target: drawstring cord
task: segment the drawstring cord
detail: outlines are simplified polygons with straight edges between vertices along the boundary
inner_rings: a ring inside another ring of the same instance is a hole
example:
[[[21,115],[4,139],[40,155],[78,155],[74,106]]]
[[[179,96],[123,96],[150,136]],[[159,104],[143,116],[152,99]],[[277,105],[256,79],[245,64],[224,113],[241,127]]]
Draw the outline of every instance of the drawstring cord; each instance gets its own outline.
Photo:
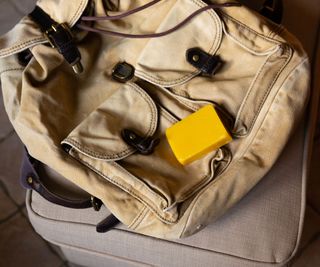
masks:
[[[152,6],[161,1],[162,0],[154,0],[146,4],[136,8],[123,13],[118,15],[110,16],[100,16],[102,17],[95,16],[83,16],[81,19],[81,20],[86,21],[90,21],[109,20],[114,20],[121,19],[141,11],[147,8]]]
[[[137,34],[131,34],[113,31],[106,29],[95,28],[82,24],[78,24],[77,27],[83,30],[88,31],[105,34],[112,36],[122,37],[129,38],[156,38],[164,36],[169,34],[181,28],[195,17],[201,13],[210,9],[213,9],[225,7],[230,7],[241,6],[241,3],[228,2],[227,3],[217,4],[210,4],[197,10],[189,15],[189,16],[172,28],[162,32],[157,33]],[[80,19],[83,21],[90,21],[111,20],[115,20],[120,19],[126,17],[143,10],[161,1],[162,0],[154,0],[144,5],[118,15],[112,16],[97,17],[93,16],[85,16]]]

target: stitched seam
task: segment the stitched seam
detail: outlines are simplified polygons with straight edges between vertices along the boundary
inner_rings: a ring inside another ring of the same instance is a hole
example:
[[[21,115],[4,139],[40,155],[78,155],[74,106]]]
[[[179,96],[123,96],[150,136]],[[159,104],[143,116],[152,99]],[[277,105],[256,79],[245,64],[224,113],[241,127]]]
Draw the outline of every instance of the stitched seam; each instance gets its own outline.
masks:
[[[173,220],[170,220],[163,217],[157,210],[157,209],[150,205],[151,202],[147,202],[133,191],[129,188],[124,187],[123,185],[119,183],[115,180],[109,177],[108,177],[88,163],[79,158],[78,156],[74,155],[73,156],[83,164],[104,178],[120,188],[126,192],[130,194],[147,206],[159,217],[162,221],[170,223],[174,223],[177,221]]]
[[[228,28],[227,30],[224,22],[222,25],[222,28],[225,35],[231,39],[231,40],[244,49],[253,54],[257,56],[265,56],[273,53],[279,44],[276,45],[270,48],[265,51],[261,52],[255,50],[249,47],[245,44],[238,38],[233,35],[230,31],[228,33]]]
[[[246,131],[250,132],[253,126],[254,121],[255,121],[259,114],[267,97],[267,96],[270,92],[270,90],[278,78],[280,74],[288,63],[292,53],[291,48],[290,50],[288,46],[285,50],[286,55],[287,53],[287,57],[285,61],[274,76],[274,78],[270,83],[263,96],[258,107],[258,111],[256,112],[255,113],[254,117],[249,121],[248,125],[245,126],[249,127]],[[268,55],[267,59],[260,69],[251,86],[250,87],[249,92],[244,100],[243,104],[241,105],[241,109],[237,116],[235,125],[239,126],[240,121],[244,111],[247,106],[247,102],[253,91],[254,86],[255,86],[258,79],[261,75],[262,71],[263,71],[266,64],[270,58],[273,54],[269,56]]]
[[[215,156],[214,154],[210,160],[210,164],[209,173],[204,176],[200,181],[191,188],[182,194],[179,200],[179,201],[183,201],[195,194],[199,191],[212,180],[215,176],[215,170],[214,163],[218,153],[218,151],[217,149]]]
[[[146,210],[147,212],[147,208],[145,205],[144,208],[141,213],[140,213],[138,218],[136,219],[135,224],[131,229],[133,230],[137,230],[136,229],[140,224],[141,222],[145,217],[147,213]]]
[[[286,50],[287,58],[284,63],[280,68],[276,74],[275,74],[274,78],[265,92],[261,101],[258,107],[258,111],[255,114],[255,115],[249,123],[250,126],[249,129],[250,132],[253,127],[253,125],[257,118],[266,100],[266,99],[270,92],[273,86],[278,78],[280,74],[288,63],[290,59],[292,52],[291,54],[291,50],[288,50],[287,52]]]
[[[309,58],[303,58],[302,61],[301,61],[293,68],[292,69],[284,79],[280,86],[278,87],[280,88],[277,93],[275,97],[276,99],[269,105],[268,112],[267,111],[265,117],[263,120],[261,124],[262,125],[267,119],[267,118],[269,111],[273,105],[275,103],[279,103],[275,101],[279,101],[277,97],[282,91],[283,84],[284,85],[287,81],[289,77],[291,77],[298,67],[305,63],[308,59]],[[239,156],[242,157],[247,153],[247,152],[255,141],[256,137],[259,133],[261,128],[263,129],[261,126],[260,128],[256,133],[252,140],[247,146],[246,150]]]
[[[194,76],[200,73],[198,70],[174,80],[167,81],[162,79],[157,78],[157,77],[145,72],[141,70],[136,70],[137,73],[142,77],[154,83],[158,83],[160,85],[164,85],[168,84],[184,82],[190,79]],[[208,53],[211,54],[219,44],[220,43],[222,32],[217,30],[215,35],[213,38],[213,42],[210,48],[209,49]],[[214,23],[215,29],[219,29],[219,21],[216,14],[214,10],[209,10],[205,12],[212,19]],[[202,7],[204,6],[204,3],[197,0],[191,0],[194,4],[201,8]]]
[[[5,49],[4,49],[0,52],[0,56],[3,57],[7,56],[13,53],[25,48],[29,45],[36,44],[46,41],[47,40],[43,37],[37,37],[37,38],[26,41],[22,43],[20,43],[9,48]]]
[[[75,140],[70,138],[66,138],[63,142],[64,143],[68,143],[75,147],[79,150],[79,152],[87,154],[95,158],[104,159],[112,159],[125,156],[128,154],[133,152],[134,150],[133,151],[130,147],[125,150],[118,153],[115,153],[108,155],[98,153],[90,149],[83,147],[81,143]]]
[[[78,16],[79,18],[79,12],[80,14],[82,13],[81,10],[82,7],[84,2],[86,1],[82,0],[79,5],[76,11],[71,19],[70,25],[71,23],[72,27],[75,22],[76,22],[77,18]]]
[[[286,51],[287,57],[287,58],[283,64],[279,69],[275,75],[273,80],[270,83],[262,98],[258,107],[258,109],[253,118],[249,121],[248,125],[249,127],[248,131],[250,132],[252,130],[253,126],[253,125],[259,114],[266,100],[266,99],[269,94],[271,89],[275,83],[275,82],[278,78],[280,74],[288,63],[290,59],[290,52],[291,50],[288,51]]]
[[[20,68],[18,67],[16,68],[12,68],[1,71],[0,72],[0,76],[5,73],[7,72],[19,70],[23,71],[25,69],[21,67]]]
[[[244,24],[238,20],[230,16],[226,13],[221,10],[220,9],[220,13],[222,13],[222,15],[226,17],[235,23],[239,24],[240,26],[257,35],[262,38],[275,44],[279,44],[279,42],[262,34],[259,32],[258,32]]]
[[[263,70],[269,59],[273,54],[270,54],[266,59],[264,63],[260,68],[253,81],[249,88],[247,95],[246,94],[245,98],[242,103],[239,111],[236,117],[236,119],[235,123],[236,127],[240,120],[240,118],[247,103],[249,96],[252,94],[253,88],[257,81],[259,77],[260,77]]]
[[[116,185],[125,191],[131,194],[137,198],[138,199],[142,200],[142,198],[129,188],[124,186],[120,183],[115,180],[114,179],[107,176],[100,171],[98,170],[92,165],[88,163],[79,157],[75,154],[73,154],[73,156],[86,166],[95,172],[103,177],[107,180]],[[148,188],[146,189],[156,197],[159,198],[159,196],[155,194],[155,193]],[[129,173],[128,174],[140,183],[142,184],[143,183]],[[117,168],[121,167],[119,166],[114,163],[113,163],[114,167],[119,167]],[[145,203],[144,200],[143,203]],[[132,187],[131,185],[130,187]]]
[[[180,120],[177,120],[177,119],[172,116],[174,115],[172,115],[161,106],[159,106],[161,115],[165,118],[172,124],[174,124],[178,122]]]
[[[142,208],[138,213],[138,214],[134,219],[130,225],[128,225],[128,228],[130,228],[134,230],[135,230],[136,223],[139,218],[141,217],[143,212],[145,211],[146,207],[144,204]]]
[[[105,154],[98,153],[88,148],[83,146],[81,143],[76,140],[75,140],[70,137],[67,137],[63,142],[63,143],[67,143],[67,142],[74,146],[81,151],[85,152],[87,154],[96,158],[103,159],[112,159],[125,156],[130,153],[134,151],[131,147],[128,148],[123,151],[107,155]],[[148,136],[153,134],[156,129],[157,113],[156,108],[154,103],[148,94],[146,93],[136,85],[134,84],[128,84],[130,89],[135,89],[129,92],[134,92],[138,93],[147,104],[149,107],[151,114],[151,118],[147,133],[145,134]]]
[[[133,230],[137,229],[140,225],[144,219],[145,219],[149,212],[150,211],[146,209],[144,212],[144,213],[140,220],[138,221],[136,226]]]
[[[167,202],[161,196],[156,193],[150,188],[142,181],[139,178],[132,174],[127,170],[123,167],[117,163],[115,162],[110,162],[110,165],[112,165],[116,168],[122,170],[120,171],[124,172],[134,180],[138,182],[140,184],[151,194],[155,197],[161,202]]]

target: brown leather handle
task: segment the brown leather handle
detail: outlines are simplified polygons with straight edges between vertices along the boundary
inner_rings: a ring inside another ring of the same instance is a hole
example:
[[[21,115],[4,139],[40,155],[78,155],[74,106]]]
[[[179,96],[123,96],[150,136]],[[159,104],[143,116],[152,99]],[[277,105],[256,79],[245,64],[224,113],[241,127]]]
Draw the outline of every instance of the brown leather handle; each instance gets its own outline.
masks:
[[[23,161],[21,170],[20,181],[23,187],[27,189],[32,189],[39,193],[42,197],[51,202],[55,204],[70,208],[79,209],[94,207],[95,210],[99,210],[102,204],[101,200],[97,199],[98,198],[93,197],[86,199],[73,200],[58,195],[48,189],[42,182],[38,173],[37,168],[41,163],[37,160],[32,157],[25,148],[25,151],[23,157]]]
[[[60,196],[50,191],[42,182],[39,175],[36,167],[42,163],[35,159],[27,152],[26,148],[23,155],[23,159],[20,176],[20,181],[21,185],[25,188],[34,190],[40,194],[44,198],[50,202],[62,206],[70,208],[79,209],[89,208],[93,207],[97,211],[101,208],[102,204],[101,200],[97,198],[92,196],[91,198],[80,200],[73,200],[66,198]],[[113,214],[110,214],[96,226],[96,231],[100,233],[107,232],[120,222]]]

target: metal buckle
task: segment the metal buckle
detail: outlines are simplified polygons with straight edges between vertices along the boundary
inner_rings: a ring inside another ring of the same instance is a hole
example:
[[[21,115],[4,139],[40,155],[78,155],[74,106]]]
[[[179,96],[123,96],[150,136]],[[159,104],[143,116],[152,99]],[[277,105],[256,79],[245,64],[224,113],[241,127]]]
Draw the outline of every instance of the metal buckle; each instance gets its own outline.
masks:
[[[67,24],[63,23],[59,24],[52,24],[50,29],[46,30],[44,34],[46,38],[47,38],[49,42],[52,47],[53,48],[57,48],[57,44],[56,46],[54,39],[50,36],[55,32],[59,32],[57,31],[63,30],[67,32],[70,39],[71,41],[73,38],[73,36],[70,29]]]
[[[71,41],[75,38],[74,37],[69,26],[65,23],[60,23],[62,24],[55,23],[57,24],[52,24],[50,29],[46,30],[44,34],[51,46],[51,47],[56,49],[60,52],[59,53],[63,54],[63,53],[60,48],[55,42],[53,35],[59,32],[63,32],[65,34],[66,42]],[[71,65],[75,73],[79,74],[83,71],[83,67],[79,58],[79,60],[75,62],[72,64]]]

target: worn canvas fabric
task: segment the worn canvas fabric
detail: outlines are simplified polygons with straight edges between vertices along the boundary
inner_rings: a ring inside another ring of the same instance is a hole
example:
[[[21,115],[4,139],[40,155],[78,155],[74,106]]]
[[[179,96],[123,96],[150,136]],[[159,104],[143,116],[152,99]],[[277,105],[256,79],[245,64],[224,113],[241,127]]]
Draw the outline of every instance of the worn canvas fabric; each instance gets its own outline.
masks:
[[[268,171],[276,160],[290,136],[300,117],[307,101],[309,80],[309,70],[308,59],[299,42],[283,27],[275,24],[243,6],[208,10],[195,17],[179,30],[160,38],[138,39],[115,37],[94,33],[75,32],[84,70],[82,74],[75,74],[58,51],[48,45],[48,41],[39,28],[30,18],[26,17],[9,32],[0,39],[0,76],[6,110],[15,129],[31,155],[102,201],[115,216],[130,228],[140,233],[163,238],[180,238],[193,234],[223,214],[246,194]],[[233,141],[227,145],[184,167],[177,162],[165,138],[165,130],[173,124],[207,104],[214,104],[233,136]],[[193,12],[206,5],[208,1],[194,0],[164,0],[145,10],[121,20],[96,22],[94,26],[121,32],[140,33],[161,32],[173,27]],[[40,0],[37,4],[57,22],[75,26],[88,4],[88,0]],[[216,73],[210,77],[201,75],[201,71],[187,61],[186,52],[193,48],[198,48],[208,54],[219,56],[222,63]],[[133,129],[145,138],[150,137],[161,139],[151,155],[141,155],[121,138],[121,131],[128,128]],[[126,1],[110,1],[94,0],[94,15],[102,16],[113,14],[110,10],[123,12],[145,4],[146,0]],[[112,71],[118,62],[126,62],[135,67],[134,78],[123,84],[112,78]],[[29,48],[33,57],[26,66],[19,65],[17,54]],[[63,145],[70,148],[66,154]],[[224,3],[219,0],[212,3]]]

